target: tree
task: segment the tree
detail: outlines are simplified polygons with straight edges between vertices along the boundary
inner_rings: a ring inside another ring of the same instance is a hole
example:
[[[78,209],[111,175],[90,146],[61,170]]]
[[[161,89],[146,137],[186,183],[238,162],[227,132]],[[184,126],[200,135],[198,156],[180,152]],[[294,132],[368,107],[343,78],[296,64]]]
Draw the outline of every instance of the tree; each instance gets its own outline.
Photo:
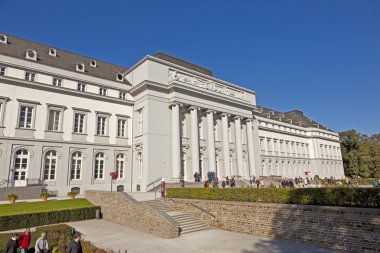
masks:
[[[380,134],[376,134],[370,137],[359,133],[355,130],[349,130],[340,133],[341,146],[343,162],[344,169],[347,176],[352,177],[380,177]]]

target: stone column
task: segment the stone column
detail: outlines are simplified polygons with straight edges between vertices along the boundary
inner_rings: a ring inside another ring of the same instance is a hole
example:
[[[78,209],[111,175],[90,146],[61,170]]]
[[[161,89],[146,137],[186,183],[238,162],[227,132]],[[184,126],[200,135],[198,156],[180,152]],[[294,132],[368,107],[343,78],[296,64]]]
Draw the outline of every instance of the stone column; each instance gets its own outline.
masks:
[[[243,167],[243,157],[242,142],[241,123],[241,118],[240,116],[236,116],[234,119],[235,125],[235,136],[236,140],[235,140],[237,160],[237,175],[242,176],[244,176]]]
[[[253,126],[253,123],[251,119],[250,119],[246,121],[247,131],[247,146],[248,150],[249,168],[249,176],[255,175],[256,176],[257,176],[257,172],[255,167],[254,148]]]
[[[192,106],[190,107],[191,123],[191,145],[192,165],[192,170],[193,176],[197,171],[199,174],[199,139],[198,118],[198,113],[199,107]]]
[[[180,105],[179,103],[174,103],[169,106],[171,106],[172,114],[172,178],[178,178],[180,173],[181,165],[180,148],[181,150],[180,143],[180,117],[179,113]]]
[[[213,116],[214,112],[212,111],[207,111],[207,119],[208,139],[208,156],[209,166],[208,171],[215,171],[216,167],[215,154],[215,145],[214,126],[214,121]]]
[[[222,134],[223,142],[223,146],[224,168],[224,176],[227,177],[231,177],[230,164],[230,154],[229,135],[228,131],[229,127],[229,115],[227,114],[222,114],[222,128],[223,132]]]

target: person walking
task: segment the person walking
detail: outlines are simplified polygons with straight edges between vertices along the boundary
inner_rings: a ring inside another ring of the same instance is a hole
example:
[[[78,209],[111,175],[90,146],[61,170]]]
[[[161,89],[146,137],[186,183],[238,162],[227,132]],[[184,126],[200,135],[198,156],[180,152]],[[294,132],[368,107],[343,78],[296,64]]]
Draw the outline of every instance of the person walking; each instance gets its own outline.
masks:
[[[72,241],[67,249],[67,253],[83,253],[83,252],[81,244],[81,234],[79,233],[75,233]]]
[[[48,244],[47,238],[47,234],[46,232],[42,232],[40,237],[37,240],[35,246],[35,252],[38,253],[47,253],[49,249]]]
[[[13,234],[11,238],[6,245],[5,250],[4,248],[4,253],[17,253],[18,245],[18,234]]]
[[[222,187],[225,188],[226,186],[226,182],[224,181],[222,181]]]
[[[28,227],[24,232],[20,234],[19,239],[19,246],[21,253],[27,253],[31,240],[31,235],[30,230]]]

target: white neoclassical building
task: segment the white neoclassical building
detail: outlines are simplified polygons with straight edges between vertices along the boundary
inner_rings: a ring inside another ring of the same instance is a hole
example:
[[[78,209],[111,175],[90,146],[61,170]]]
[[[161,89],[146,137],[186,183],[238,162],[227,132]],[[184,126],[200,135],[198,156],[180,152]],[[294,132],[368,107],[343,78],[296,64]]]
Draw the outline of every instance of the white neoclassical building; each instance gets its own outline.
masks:
[[[301,111],[280,112],[257,106],[255,92],[213,77],[212,71],[162,53],[145,57],[129,68],[122,67],[6,34],[0,34],[0,187],[24,186],[43,181],[49,190],[64,196],[69,190],[110,189],[110,172],[118,171],[118,178],[113,184],[121,191],[146,191],[146,186],[157,178],[164,177],[168,181],[177,181],[182,175],[186,181],[192,181],[195,171],[205,178],[208,171],[215,171],[220,178],[236,176],[247,178],[251,176],[272,176],[294,177],[299,176],[344,177],[338,134],[306,117]]]

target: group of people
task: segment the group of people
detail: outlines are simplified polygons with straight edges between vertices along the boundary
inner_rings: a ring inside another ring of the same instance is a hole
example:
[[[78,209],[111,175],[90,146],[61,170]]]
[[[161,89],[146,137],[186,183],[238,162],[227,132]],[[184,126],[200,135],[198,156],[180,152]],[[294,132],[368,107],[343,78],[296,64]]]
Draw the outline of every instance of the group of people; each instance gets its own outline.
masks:
[[[27,253],[29,249],[32,237],[30,229],[28,227],[23,233],[19,234],[13,234],[11,238],[6,245],[4,253],[17,253],[18,249],[20,249],[20,253]],[[36,241],[34,248],[34,253],[45,253],[49,252],[49,245],[46,232],[42,232],[40,237]],[[66,252],[69,253],[83,253],[81,244],[80,240],[81,240],[81,233],[74,233],[72,242],[69,245]]]

